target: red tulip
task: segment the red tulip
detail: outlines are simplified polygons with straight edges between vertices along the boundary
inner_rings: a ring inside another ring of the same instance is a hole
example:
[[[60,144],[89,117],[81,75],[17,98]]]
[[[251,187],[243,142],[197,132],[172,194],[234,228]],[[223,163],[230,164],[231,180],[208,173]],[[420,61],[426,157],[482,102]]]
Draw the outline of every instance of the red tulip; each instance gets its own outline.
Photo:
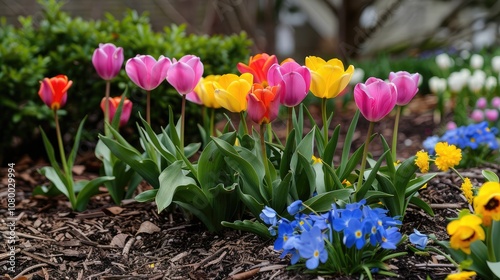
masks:
[[[280,101],[280,88],[277,86],[269,86],[265,88],[260,84],[254,84],[250,92],[247,96],[247,100],[248,104],[247,113],[250,118],[257,124],[268,123],[272,122],[277,116],[279,111]]]
[[[53,110],[57,110],[64,106],[66,102],[67,98],[67,90],[72,86],[72,81],[67,79],[69,78],[65,75],[58,75],[51,78],[44,78],[41,82],[40,88],[38,93],[40,97],[47,106]]]
[[[268,85],[267,80],[268,71],[272,65],[278,63],[278,61],[275,55],[270,56],[266,53],[261,53],[263,54],[258,54],[254,56],[250,57],[248,66],[240,62],[236,65],[240,73],[249,73],[253,75],[253,79],[255,83],[260,83],[266,86]]]
[[[133,103],[128,99],[126,97],[124,101],[123,100],[122,111],[120,117],[120,121],[119,126],[121,126],[125,125],[128,121],[130,117]],[[118,108],[122,98],[120,95],[120,97],[108,98],[109,106],[109,122],[111,123]],[[106,98],[103,98],[100,104],[100,106],[104,113],[106,102]]]

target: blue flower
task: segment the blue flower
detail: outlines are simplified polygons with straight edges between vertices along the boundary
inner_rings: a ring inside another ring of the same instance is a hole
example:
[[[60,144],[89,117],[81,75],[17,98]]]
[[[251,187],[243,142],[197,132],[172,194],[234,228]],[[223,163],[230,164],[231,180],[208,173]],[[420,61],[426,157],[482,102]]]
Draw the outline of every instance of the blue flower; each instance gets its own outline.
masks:
[[[427,244],[428,240],[428,236],[419,232],[418,230],[414,229],[414,233],[410,234],[409,237],[409,241],[417,247],[415,248],[421,249],[419,250],[424,250]]]
[[[290,224],[286,222],[283,222],[279,224],[278,229],[278,236],[274,244],[274,248],[275,250],[279,250],[283,249],[284,245],[294,233],[293,228]]]
[[[298,248],[297,248],[299,252],[301,257],[307,259],[306,264],[307,269],[316,269],[319,265],[320,262],[325,263],[328,257],[328,253],[325,249],[325,246],[322,231],[317,227],[312,227],[310,231],[306,231],[301,234],[300,238],[300,242]]]
[[[320,228],[320,230],[323,230],[329,228],[330,220],[330,213],[328,212],[323,214],[317,215],[311,215],[310,217],[313,222],[313,226],[316,227]]]
[[[277,220],[277,214],[275,210],[267,206],[266,205],[259,216],[265,224],[273,226],[276,226]]]
[[[379,233],[381,236],[381,247],[385,249],[396,249],[397,242],[398,244],[402,237],[402,236],[397,227],[394,227],[386,229],[382,228],[379,228]]]
[[[287,210],[289,214],[293,216],[294,215],[298,213],[300,211],[304,209],[304,207],[301,200],[297,200],[295,201],[287,207]]]
[[[429,152],[429,154],[434,155],[435,151],[434,149],[436,144],[439,142],[439,136],[434,135],[427,138],[423,141],[423,148]]]
[[[356,219],[358,220],[362,218],[362,212],[359,208],[354,210],[345,210],[341,212],[341,214],[340,218],[336,219],[333,220],[333,227],[335,231],[339,232],[343,230],[348,227],[349,221],[352,219]]]
[[[365,228],[365,223],[361,222],[360,221],[355,219],[351,219],[348,224],[347,228],[344,231],[344,237],[343,241],[347,248],[351,248],[355,243],[358,250],[360,249],[366,244],[365,233],[366,233]]]

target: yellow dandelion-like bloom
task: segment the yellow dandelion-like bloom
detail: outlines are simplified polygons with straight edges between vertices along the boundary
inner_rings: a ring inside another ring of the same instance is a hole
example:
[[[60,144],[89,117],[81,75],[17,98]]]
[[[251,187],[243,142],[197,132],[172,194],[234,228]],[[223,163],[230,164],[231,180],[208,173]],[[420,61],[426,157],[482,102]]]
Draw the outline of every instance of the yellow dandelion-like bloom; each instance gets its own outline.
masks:
[[[416,164],[419,168],[421,173],[427,173],[429,170],[429,161],[430,159],[428,153],[424,151],[420,151],[416,153],[415,165]]]
[[[428,185],[427,184],[427,183],[423,185],[420,189],[426,189]]]
[[[471,243],[477,240],[485,240],[485,234],[484,230],[481,225],[482,223],[482,219],[475,215],[469,214],[451,222],[447,226],[447,231],[450,236],[450,244],[451,248],[455,249],[459,249],[467,254],[471,254],[471,250],[470,247]]]
[[[474,208],[476,213],[481,216],[483,220],[483,224],[490,227],[492,219],[496,221],[500,220],[500,183],[496,182],[485,182],[481,187],[477,195],[474,199]]]
[[[473,186],[469,178],[465,178],[464,181],[461,186],[462,191],[469,204],[472,204],[473,202]]]
[[[342,182],[342,184],[346,186],[347,187],[348,187],[352,186],[351,182],[346,179],[345,178]]]
[[[322,163],[322,162],[321,158],[317,157],[316,157],[313,155],[312,157],[313,165],[318,163]]]
[[[462,158],[461,150],[454,145],[450,145],[445,142],[440,142],[435,145],[436,156],[435,163],[439,170],[443,171],[447,171],[448,169],[453,167],[459,164]]]
[[[468,280],[472,279],[472,277],[476,276],[476,272],[474,271],[461,271],[461,272],[448,275],[445,280]]]

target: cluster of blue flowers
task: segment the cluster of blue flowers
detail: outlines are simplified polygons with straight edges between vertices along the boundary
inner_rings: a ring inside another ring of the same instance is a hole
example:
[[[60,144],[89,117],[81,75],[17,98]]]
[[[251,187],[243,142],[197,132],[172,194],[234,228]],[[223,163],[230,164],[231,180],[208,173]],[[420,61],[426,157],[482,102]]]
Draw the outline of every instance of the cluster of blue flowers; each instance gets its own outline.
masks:
[[[428,137],[423,143],[424,149],[428,151],[430,154],[434,154],[434,147],[439,142],[446,142],[451,145],[452,144],[462,149],[464,149],[468,147],[474,150],[484,145],[493,150],[499,149],[498,139],[497,141],[496,136],[498,133],[498,129],[493,127],[494,128],[488,128],[488,122],[482,122],[477,124],[471,124],[467,126],[463,126],[447,131],[442,137],[434,136]]]
[[[313,213],[307,214],[301,213],[305,208],[301,200],[297,200],[287,207],[288,213],[295,218],[291,221],[279,216],[274,209],[266,206],[259,217],[269,226],[270,233],[277,238],[274,244],[274,250],[282,250],[281,259],[290,253],[292,266],[302,258],[306,260],[306,267],[311,270],[317,268],[320,262],[325,263],[328,258],[327,246],[335,244],[335,240],[340,240],[348,248],[355,246],[359,250],[366,246],[372,246],[371,250],[379,246],[385,249],[395,249],[402,237],[398,227],[402,222],[386,215],[388,211],[381,208],[372,208],[366,205],[366,200],[355,203],[346,204],[344,209],[337,209],[336,204],[332,204],[332,209],[325,213]]]

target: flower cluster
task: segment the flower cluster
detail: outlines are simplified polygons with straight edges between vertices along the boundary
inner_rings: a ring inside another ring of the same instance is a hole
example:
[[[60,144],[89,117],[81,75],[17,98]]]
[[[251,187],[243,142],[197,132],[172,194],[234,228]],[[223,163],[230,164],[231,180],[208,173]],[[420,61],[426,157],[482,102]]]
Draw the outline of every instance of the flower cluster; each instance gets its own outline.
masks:
[[[480,122],[482,123],[467,125],[469,126],[461,126],[455,129],[447,131],[439,140],[444,141],[457,146],[462,149],[464,149],[468,147],[472,149],[476,149],[483,145],[488,147],[493,150],[495,150],[499,148],[498,140],[495,138],[499,131],[495,128],[489,128],[487,122]]]
[[[442,171],[446,171],[454,167],[459,164],[462,159],[462,154],[461,149],[458,149],[455,145],[451,145],[446,142],[439,142],[435,144],[433,154],[435,153],[435,157],[432,159],[429,155],[429,153],[424,151],[420,151],[416,153],[415,163],[419,168],[422,173],[427,173],[429,170],[429,166],[430,162],[434,162],[437,168]]]
[[[299,200],[292,203],[287,209],[288,213],[295,218],[291,221],[285,218],[279,218],[278,214],[271,208],[266,206],[259,217],[267,224],[270,225],[269,229],[272,235],[278,235],[274,245],[274,250],[283,250],[281,257],[291,254],[291,263],[296,264],[301,258],[306,260],[306,267],[312,270],[317,268],[322,263],[326,263],[330,253],[337,245],[333,246],[339,239],[347,249],[354,247],[359,251],[368,247],[372,249],[378,246],[384,249],[395,249],[402,237],[398,227],[402,224],[400,220],[387,216],[387,210],[380,208],[372,208],[366,204],[365,200],[355,203],[346,204],[344,209],[338,209],[336,204],[332,204],[331,210],[321,214],[313,212],[305,215],[304,210],[309,208]]]
[[[482,97],[477,100],[474,108],[470,116],[471,119],[476,123],[487,121],[491,123],[496,123],[499,119],[500,101],[500,97],[496,96],[491,99],[489,103],[486,97]]]

